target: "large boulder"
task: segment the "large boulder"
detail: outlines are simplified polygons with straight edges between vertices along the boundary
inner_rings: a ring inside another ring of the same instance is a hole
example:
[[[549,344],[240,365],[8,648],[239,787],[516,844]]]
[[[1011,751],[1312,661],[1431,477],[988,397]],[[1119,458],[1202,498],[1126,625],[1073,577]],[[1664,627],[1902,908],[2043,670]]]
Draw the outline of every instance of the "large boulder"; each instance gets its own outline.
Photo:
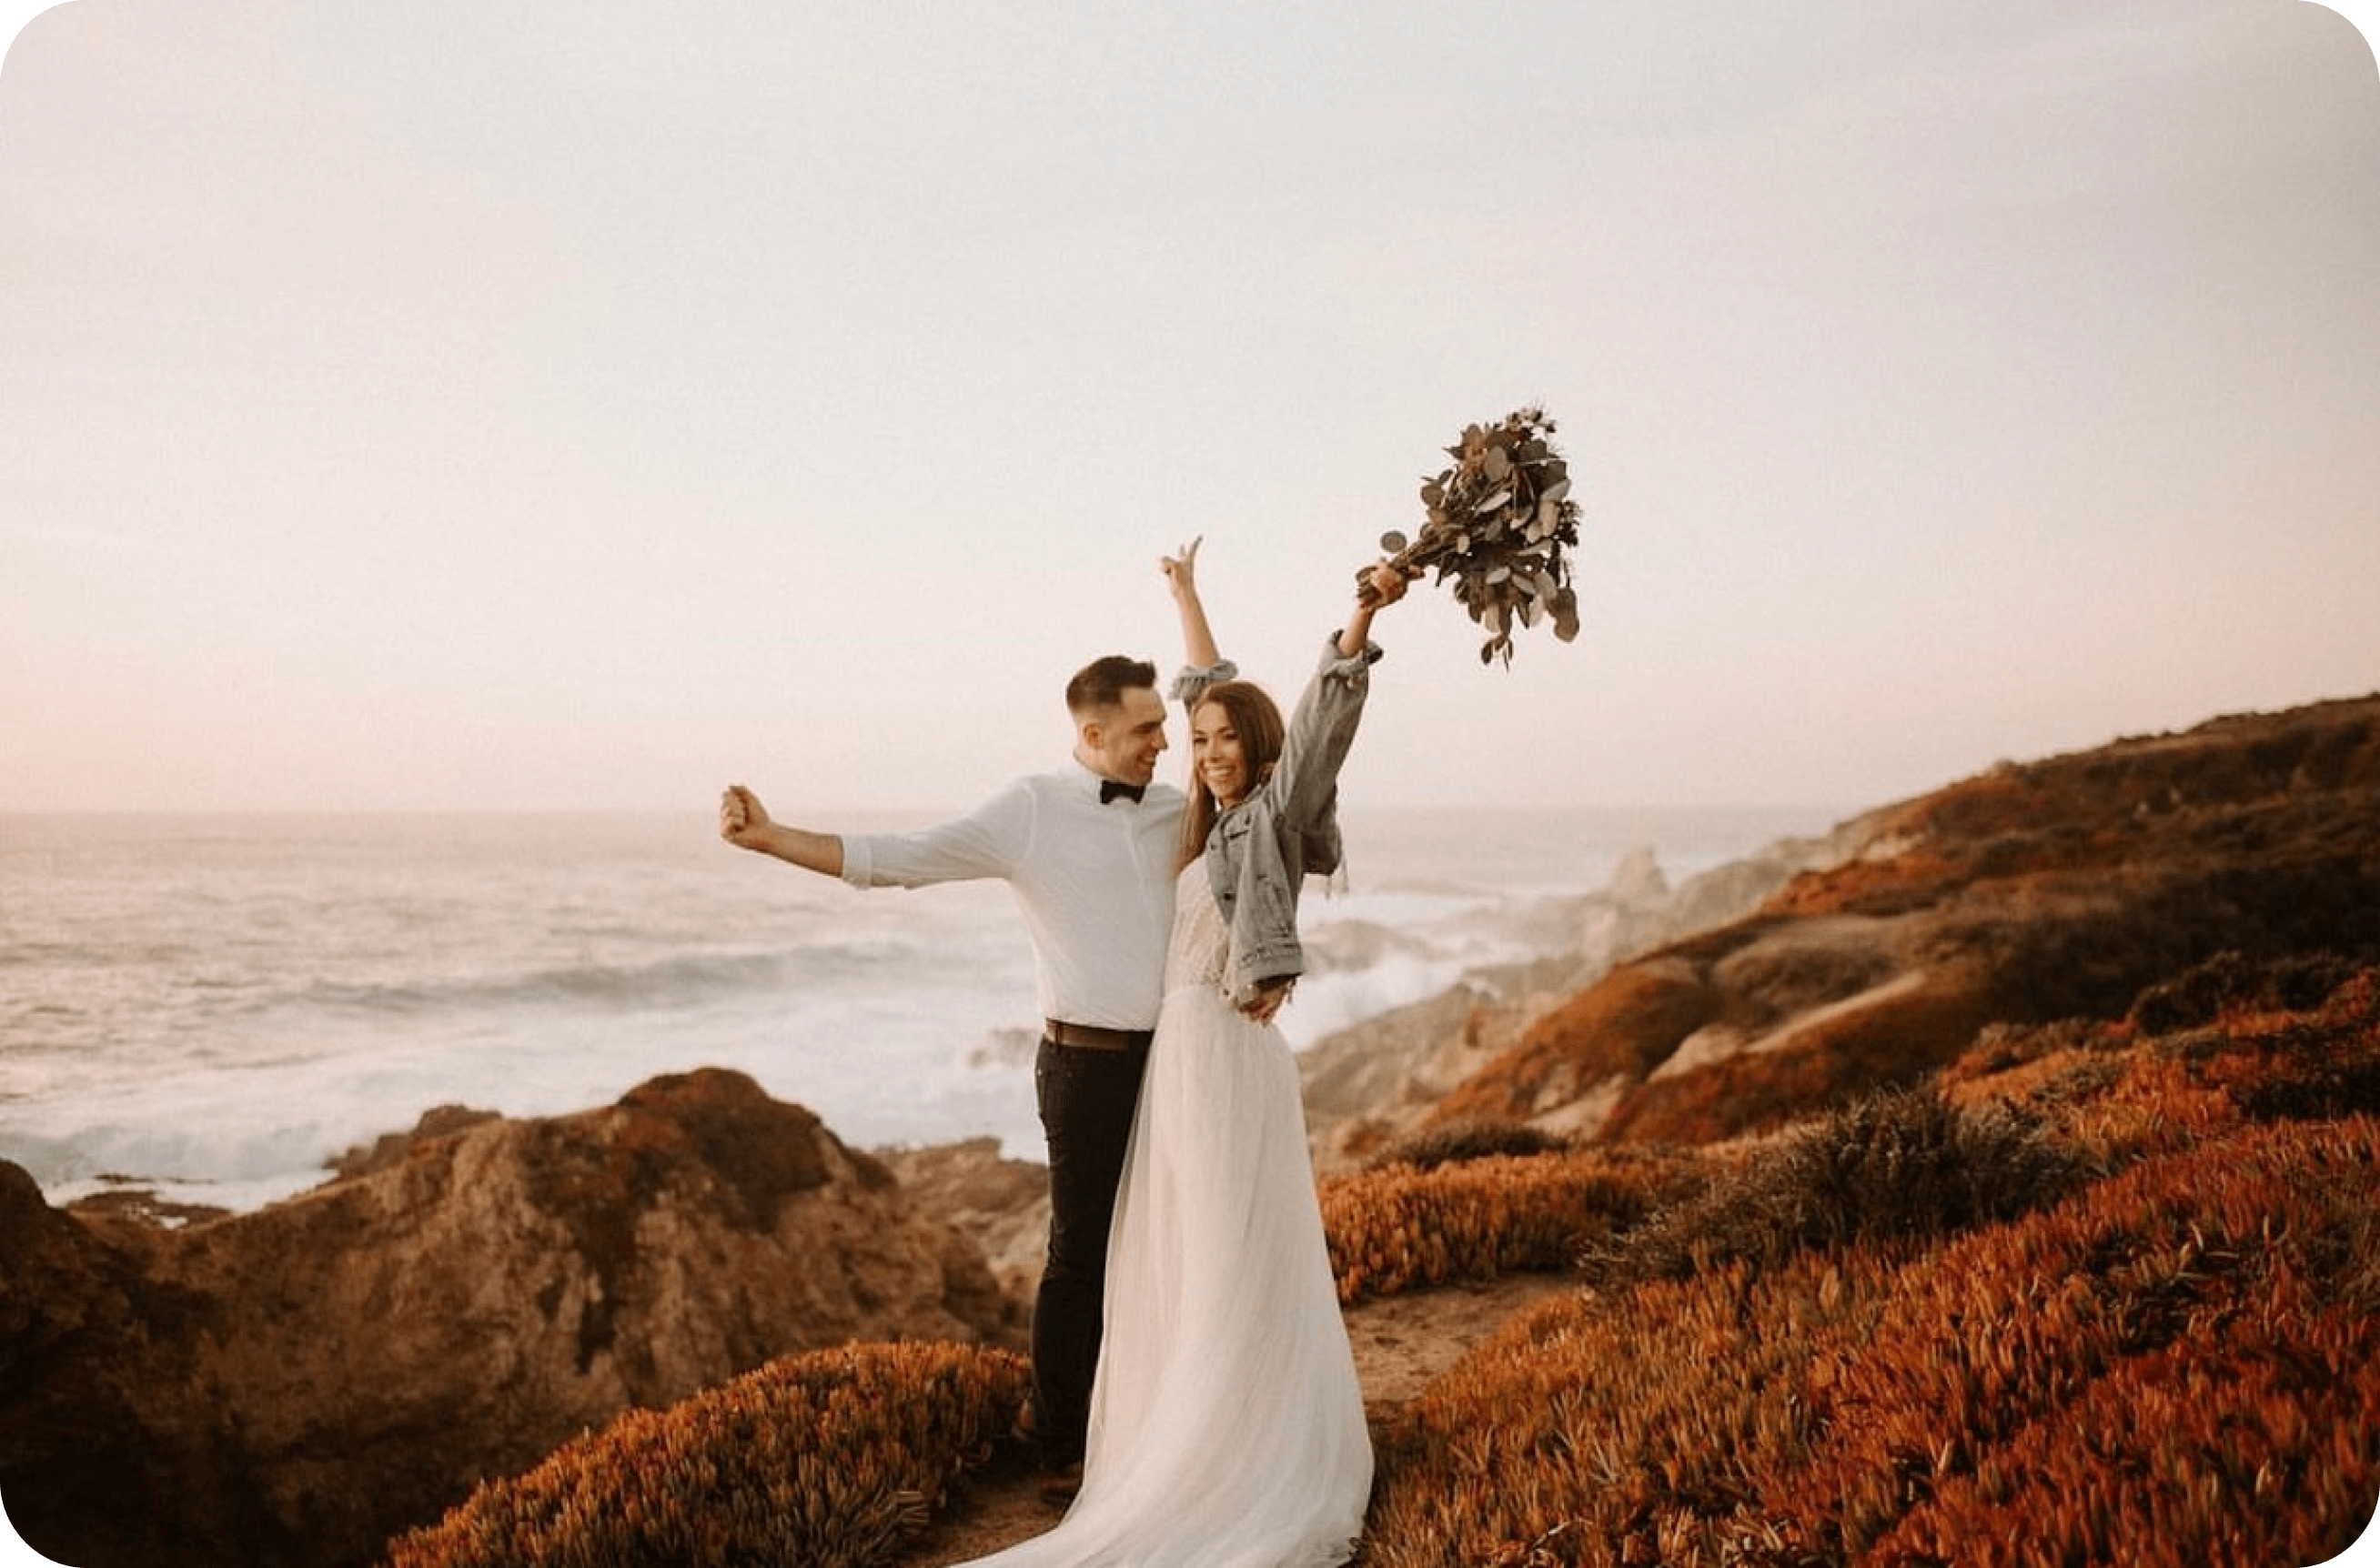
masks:
[[[399,1156],[268,1209],[167,1230],[98,1214],[85,1220],[48,1208],[19,1172],[0,1186],[0,1490],[27,1543],[79,1568],[154,1562],[324,1568],[371,1562],[393,1531],[433,1519],[482,1478],[525,1469],[563,1441],[632,1406],[662,1406],[778,1356],[857,1338],[1022,1344],[1022,1316],[971,1240],[917,1211],[883,1164],[847,1148],[803,1107],[771,1100],[743,1074],[709,1070],[651,1080],[612,1106],[553,1119],[481,1121],[413,1140]]]

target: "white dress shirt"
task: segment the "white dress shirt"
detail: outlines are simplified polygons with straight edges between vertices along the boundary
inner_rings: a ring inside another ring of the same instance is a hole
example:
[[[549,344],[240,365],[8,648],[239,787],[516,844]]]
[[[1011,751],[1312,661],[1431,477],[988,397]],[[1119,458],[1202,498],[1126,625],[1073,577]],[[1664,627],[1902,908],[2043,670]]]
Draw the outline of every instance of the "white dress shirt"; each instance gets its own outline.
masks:
[[[844,835],[844,880],[856,887],[915,887],[959,880],[995,878],[1007,881],[1023,915],[1037,957],[1040,1008],[1045,1019],[1112,1029],[1148,1030],[1157,1023],[1172,917],[1175,863],[1184,799],[1179,789],[1152,782],[1141,802],[1100,802],[1100,778],[1076,759],[1061,769],[1015,780],[964,816],[911,833]]]

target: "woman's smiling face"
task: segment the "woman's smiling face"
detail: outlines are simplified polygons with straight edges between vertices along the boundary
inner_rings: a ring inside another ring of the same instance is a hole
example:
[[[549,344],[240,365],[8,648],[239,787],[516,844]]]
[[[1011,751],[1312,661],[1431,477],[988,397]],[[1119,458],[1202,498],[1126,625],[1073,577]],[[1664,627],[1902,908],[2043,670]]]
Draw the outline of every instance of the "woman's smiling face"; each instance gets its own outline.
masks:
[[[1222,806],[1235,805],[1248,791],[1248,771],[1244,746],[1229,713],[1220,704],[1208,703],[1197,707],[1191,719],[1192,761],[1196,775]]]

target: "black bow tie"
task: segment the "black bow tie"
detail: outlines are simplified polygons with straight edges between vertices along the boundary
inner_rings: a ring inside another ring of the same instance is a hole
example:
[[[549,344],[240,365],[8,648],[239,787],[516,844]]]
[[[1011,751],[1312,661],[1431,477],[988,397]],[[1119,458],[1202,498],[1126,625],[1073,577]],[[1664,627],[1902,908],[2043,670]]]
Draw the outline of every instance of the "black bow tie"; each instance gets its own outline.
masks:
[[[1100,789],[1100,801],[1102,804],[1111,803],[1119,797],[1127,798],[1136,803],[1143,800],[1146,786],[1126,784],[1113,779],[1102,779]]]

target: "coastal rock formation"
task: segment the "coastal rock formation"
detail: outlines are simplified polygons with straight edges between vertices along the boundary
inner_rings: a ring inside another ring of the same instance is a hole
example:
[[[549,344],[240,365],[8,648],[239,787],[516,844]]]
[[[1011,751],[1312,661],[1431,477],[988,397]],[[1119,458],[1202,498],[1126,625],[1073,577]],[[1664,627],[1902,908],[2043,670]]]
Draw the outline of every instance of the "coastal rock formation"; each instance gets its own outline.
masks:
[[[1014,1301],[1030,1302],[1043,1269],[1050,1208],[1046,1164],[1005,1157],[999,1139],[985,1137],[946,1145],[875,1151],[918,1209],[954,1227],[981,1248],[988,1264]]]
[[[1855,820],[1835,835],[1840,855],[1787,881],[1753,911],[1638,955],[1585,990],[1533,1016],[1509,1047],[1429,1106],[1427,1125],[1515,1120],[1591,1140],[1698,1143],[1781,1128],[1866,1092],[1914,1080],[1964,1051],[1986,1027],[2124,1017],[2146,987],[2228,953],[2252,963],[2322,957],[2368,965],[2380,949],[2380,696],[2243,717],[1987,773]]]
[[[662,1406],[784,1353],[847,1341],[917,1338],[1020,1345],[1022,1318],[972,1240],[919,1212],[881,1162],[846,1148],[805,1108],[771,1100],[743,1074],[710,1070],[654,1080],[602,1109],[546,1120],[475,1120],[379,1152],[370,1169],[261,1211],[167,1229],[124,1217],[52,1210],[22,1170],[0,1164],[0,1475],[11,1521],[30,1545],[78,1568],[154,1562],[322,1568],[372,1562],[392,1531],[435,1518],[480,1478],[525,1468],[566,1439],[632,1406]]]
[[[1549,901],[1538,919],[1548,933],[1543,956],[1530,962],[1481,969],[1436,995],[1402,1007],[1319,1040],[1300,1055],[1312,1154],[1319,1170],[1347,1169],[1403,1135],[1441,1121],[1440,1104],[1517,1046],[1542,1017],[1560,1009],[1621,963],[1670,940],[1743,916],[1804,872],[1839,864],[1866,840],[1856,822],[1824,837],[1783,838],[1751,855],[1699,874],[1672,888],[1648,848],[1624,855],[1604,889]],[[1555,1091],[1548,1105],[1572,1104],[1572,1097]],[[1491,1115],[1508,1120],[1526,1113],[1500,1108]]]

